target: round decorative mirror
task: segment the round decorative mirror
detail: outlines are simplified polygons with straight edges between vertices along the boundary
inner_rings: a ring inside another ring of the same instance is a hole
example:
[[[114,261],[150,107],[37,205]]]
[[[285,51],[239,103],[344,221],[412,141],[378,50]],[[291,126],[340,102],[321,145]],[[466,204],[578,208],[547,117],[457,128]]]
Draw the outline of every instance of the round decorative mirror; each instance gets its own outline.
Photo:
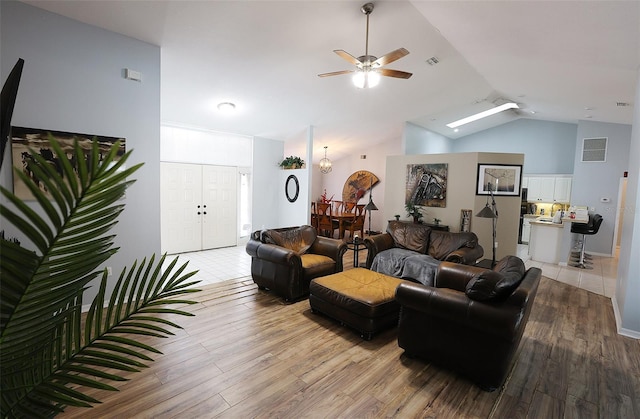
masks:
[[[289,175],[286,181],[285,186],[285,194],[288,201],[293,203],[297,200],[299,193],[299,183],[297,177],[294,175]]]

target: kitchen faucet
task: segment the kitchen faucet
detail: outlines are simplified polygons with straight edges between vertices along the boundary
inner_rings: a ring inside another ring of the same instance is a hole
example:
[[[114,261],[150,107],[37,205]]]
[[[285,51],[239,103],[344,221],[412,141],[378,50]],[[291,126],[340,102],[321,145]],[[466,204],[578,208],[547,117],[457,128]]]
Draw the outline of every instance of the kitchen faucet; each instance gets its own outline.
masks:
[[[563,210],[564,206],[564,204],[557,203],[553,203],[550,209],[550,215],[553,215],[554,213],[554,211],[553,210],[555,205],[559,205],[561,206],[561,210]]]

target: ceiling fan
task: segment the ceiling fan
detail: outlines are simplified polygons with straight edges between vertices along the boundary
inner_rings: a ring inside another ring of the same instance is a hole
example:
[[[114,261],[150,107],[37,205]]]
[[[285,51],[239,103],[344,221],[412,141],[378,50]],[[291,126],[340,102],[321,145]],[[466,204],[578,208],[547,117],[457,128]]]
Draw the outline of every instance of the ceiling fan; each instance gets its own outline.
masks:
[[[357,58],[343,50],[334,50],[335,53],[350,63],[354,64],[357,68],[354,70],[345,70],[319,74],[318,77],[323,77],[354,73],[353,82],[357,87],[364,88],[375,87],[379,82],[381,76],[400,78],[407,79],[411,77],[412,73],[396,70],[382,68],[382,67],[403,57],[409,54],[409,51],[404,48],[397,49],[379,58],[368,54],[369,16],[374,8],[374,3],[366,3],[361,7],[361,11],[366,15],[366,38],[365,55],[361,56]]]

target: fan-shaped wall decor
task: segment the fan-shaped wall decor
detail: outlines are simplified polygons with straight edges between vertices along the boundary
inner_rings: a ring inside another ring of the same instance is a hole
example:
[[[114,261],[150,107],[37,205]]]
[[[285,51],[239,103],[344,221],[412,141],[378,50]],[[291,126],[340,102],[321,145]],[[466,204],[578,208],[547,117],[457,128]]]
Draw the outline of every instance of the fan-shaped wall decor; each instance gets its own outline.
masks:
[[[371,172],[363,170],[352,173],[346,181],[343,188],[342,197],[343,202],[357,202],[365,195],[366,191],[379,182],[379,178]]]

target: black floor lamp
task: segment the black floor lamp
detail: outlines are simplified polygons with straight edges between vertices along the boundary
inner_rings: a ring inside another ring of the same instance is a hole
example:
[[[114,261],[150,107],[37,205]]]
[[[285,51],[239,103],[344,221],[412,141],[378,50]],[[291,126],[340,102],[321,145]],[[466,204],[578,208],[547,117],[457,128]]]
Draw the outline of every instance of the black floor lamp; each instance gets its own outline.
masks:
[[[369,212],[368,229],[368,234],[371,235],[371,211],[379,210],[378,209],[377,207],[374,203],[372,199],[372,181],[371,179],[371,184],[369,192],[369,201],[367,205],[365,206],[364,210]]]
[[[476,214],[477,217],[484,218],[492,218],[492,259],[491,268],[495,267],[496,261],[496,228],[498,213],[496,204],[493,192],[493,186],[491,183],[487,183],[487,186],[490,193],[491,199],[491,208],[489,205],[489,197],[487,197],[487,201],[485,207],[481,211]]]

